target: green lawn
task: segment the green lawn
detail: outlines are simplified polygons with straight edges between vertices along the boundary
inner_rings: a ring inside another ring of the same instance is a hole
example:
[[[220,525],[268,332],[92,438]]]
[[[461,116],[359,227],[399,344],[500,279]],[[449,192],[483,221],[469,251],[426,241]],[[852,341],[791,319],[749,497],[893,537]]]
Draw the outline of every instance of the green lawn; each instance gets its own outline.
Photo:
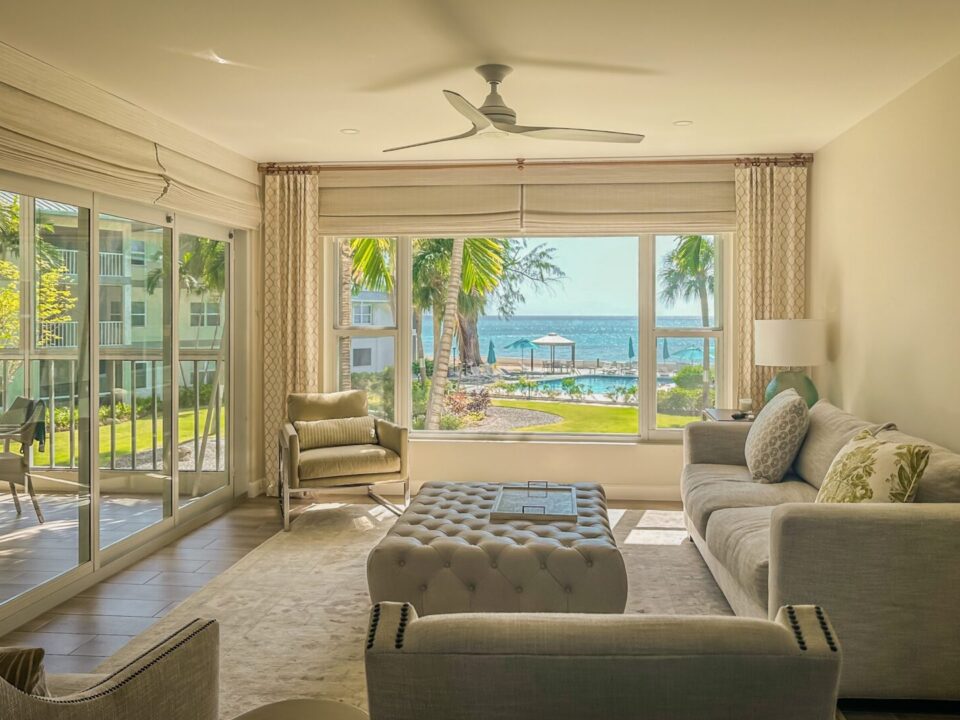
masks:
[[[130,454],[132,449],[132,422],[128,421],[116,423],[116,458]],[[137,449],[138,453],[152,448],[152,424],[149,417],[137,419]],[[64,430],[55,432],[55,460],[57,465],[64,466],[69,465],[69,432]],[[180,412],[178,420],[178,433],[180,441],[184,442],[193,438],[194,428],[194,416],[192,411]],[[99,457],[101,466],[108,466],[110,461],[110,424],[100,426],[99,446],[100,450]],[[50,445],[49,438],[45,453],[34,453],[34,463],[40,467],[49,463],[49,453]],[[201,437],[205,424],[207,411],[204,407],[199,413],[200,431]],[[162,440],[162,419],[157,419],[158,446]],[[221,428],[225,427],[225,408],[221,412]],[[75,443],[79,443],[79,437],[75,431]]]
[[[636,407],[608,406],[545,401],[493,399],[492,404],[501,407],[509,407],[541,411],[560,416],[562,420],[556,423],[516,428],[516,432],[595,433],[622,433],[635,434],[638,429],[638,419]],[[695,417],[658,414],[657,419],[659,428],[679,428],[700,418]]]

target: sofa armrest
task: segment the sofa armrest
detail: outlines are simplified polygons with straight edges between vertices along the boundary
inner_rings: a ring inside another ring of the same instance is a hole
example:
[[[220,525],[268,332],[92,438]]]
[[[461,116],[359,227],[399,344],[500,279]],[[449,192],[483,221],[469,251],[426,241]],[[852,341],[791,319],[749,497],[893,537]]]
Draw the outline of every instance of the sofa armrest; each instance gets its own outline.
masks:
[[[934,699],[960,699],[960,648],[954,639],[960,636],[960,561],[960,504],[934,503],[912,504],[844,504],[791,503],[775,507],[771,517],[768,613],[785,604],[817,604],[828,612],[844,645],[845,655],[841,695],[845,697],[924,697]]]
[[[299,486],[299,438],[293,424],[286,421],[279,430],[279,442],[281,471],[285,471],[289,480],[291,489]]]
[[[738,422],[694,422],[685,426],[683,431],[684,465],[695,464],[713,464],[746,465],[745,452],[745,443],[751,424]]]
[[[401,473],[405,478],[407,474],[408,456],[408,440],[409,432],[407,428],[399,426],[388,421],[377,418],[375,421],[377,434],[380,445],[396,453],[401,459]]]

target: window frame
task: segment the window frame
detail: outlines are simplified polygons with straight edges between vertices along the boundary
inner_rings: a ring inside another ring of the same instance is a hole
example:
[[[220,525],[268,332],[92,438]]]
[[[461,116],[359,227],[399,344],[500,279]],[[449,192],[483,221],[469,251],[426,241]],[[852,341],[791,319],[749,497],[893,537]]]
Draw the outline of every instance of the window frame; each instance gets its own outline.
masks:
[[[131,320],[131,327],[146,327],[146,301],[132,301],[131,302],[130,316]],[[138,305],[143,307],[139,311],[135,309]],[[139,318],[139,323],[135,320]]]
[[[428,441],[441,440],[613,443],[620,444],[682,442],[682,428],[656,428],[656,343],[663,337],[714,337],[716,344],[716,405],[723,408],[732,390],[732,378],[726,374],[735,364],[728,355],[734,343],[727,336],[736,326],[736,319],[728,315],[734,306],[728,296],[729,288],[733,287],[732,264],[727,256],[733,244],[731,231],[696,231],[717,238],[717,262],[714,314],[716,326],[709,328],[657,328],[655,323],[656,303],[656,236],[685,235],[683,230],[675,229],[621,236],[636,238],[638,243],[637,346],[637,433],[545,433],[442,431],[413,430],[411,425],[413,372],[412,368],[413,342],[411,285],[412,281],[412,241],[419,237],[468,237],[476,235],[446,234],[396,235],[397,248],[395,324],[391,326],[371,325],[342,325],[339,321],[339,255],[336,245],[347,236],[328,237],[326,250],[327,286],[333,289],[327,304],[330,309],[326,327],[334,352],[329,353],[325,373],[326,387],[338,388],[339,341],[343,338],[393,336],[395,351],[395,422],[411,429],[411,439]],[[535,242],[542,237],[564,237],[555,233],[548,236],[514,234]]]

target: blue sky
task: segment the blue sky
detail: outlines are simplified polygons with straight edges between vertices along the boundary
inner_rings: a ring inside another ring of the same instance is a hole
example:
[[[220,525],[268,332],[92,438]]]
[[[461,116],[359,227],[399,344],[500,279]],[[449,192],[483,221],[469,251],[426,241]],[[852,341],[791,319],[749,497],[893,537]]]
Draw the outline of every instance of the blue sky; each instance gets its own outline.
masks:
[[[527,301],[517,309],[520,315],[624,315],[633,316],[637,315],[638,279],[638,243],[635,237],[568,237],[564,238],[529,238],[528,245],[545,244],[555,250],[554,259],[567,276],[563,280],[552,284],[552,289],[538,291],[528,286],[523,290]],[[660,306],[657,310],[657,315],[699,315],[699,304],[695,302],[683,302],[671,308]],[[657,243],[657,268],[661,265],[663,257],[674,243],[664,240]]]

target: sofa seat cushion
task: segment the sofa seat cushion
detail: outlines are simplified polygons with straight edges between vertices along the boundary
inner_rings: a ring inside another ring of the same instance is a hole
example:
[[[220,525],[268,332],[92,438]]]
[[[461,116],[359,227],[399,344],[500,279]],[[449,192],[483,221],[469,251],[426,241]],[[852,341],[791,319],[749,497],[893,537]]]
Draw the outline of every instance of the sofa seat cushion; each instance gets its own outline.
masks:
[[[796,476],[789,474],[779,483],[770,484],[754,482],[747,466],[704,464],[692,464],[684,468],[681,480],[681,488],[684,510],[701,536],[705,538],[710,516],[716,511],[731,508],[742,508],[772,506],[790,502],[814,502],[817,494],[816,489]]]
[[[299,464],[299,480],[308,480],[351,475],[366,475],[399,472],[401,465],[400,457],[395,452],[379,445],[364,444],[310,449],[300,453]]]
[[[707,548],[739,583],[742,589],[762,607],[767,607],[770,545],[769,541],[771,516],[774,507],[751,507],[719,510],[710,517],[705,537]]]

